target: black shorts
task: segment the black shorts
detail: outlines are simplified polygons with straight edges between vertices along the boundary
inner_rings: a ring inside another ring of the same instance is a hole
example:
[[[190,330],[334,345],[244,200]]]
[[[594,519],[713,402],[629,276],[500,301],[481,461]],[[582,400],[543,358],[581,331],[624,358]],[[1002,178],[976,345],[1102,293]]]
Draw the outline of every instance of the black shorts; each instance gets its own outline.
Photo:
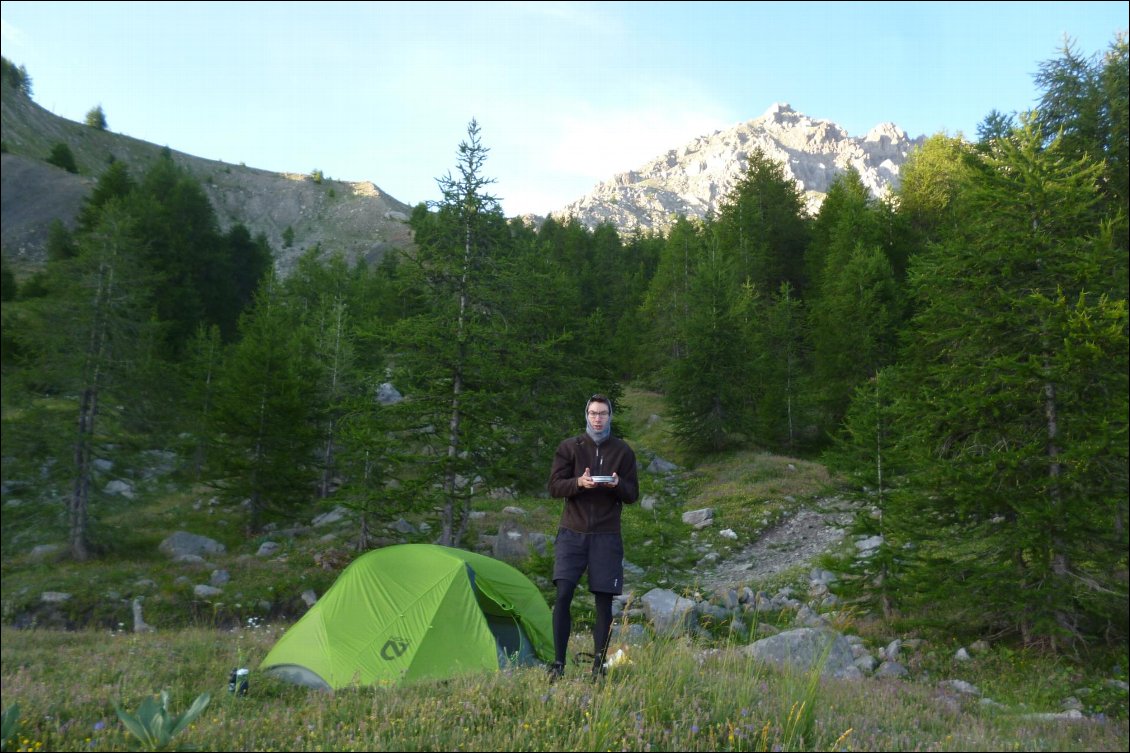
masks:
[[[622,594],[623,585],[623,541],[620,533],[580,533],[560,527],[555,542],[555,562],[553,581],[564,580],[577,584],[587,568],[589,591],[599,593]]]

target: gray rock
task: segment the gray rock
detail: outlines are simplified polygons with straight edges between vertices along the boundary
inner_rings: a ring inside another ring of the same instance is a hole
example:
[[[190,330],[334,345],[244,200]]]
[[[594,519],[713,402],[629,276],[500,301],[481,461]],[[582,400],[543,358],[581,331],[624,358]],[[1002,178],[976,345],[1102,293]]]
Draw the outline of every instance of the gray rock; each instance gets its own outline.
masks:
[[[349,517],[349,511],[345,508],[339,506],[327,512],[314,518],[311,524],[315,527],[319,527],[336,523]]]
[[[657,230],[668,228],[673,217],[701,218],[717,212],[720,199],[731,194],[748,169],[748,155],[756,148],[782,167],[787,177],[801,188],[809,214],[815,216],[831,183],[848,167],[856,169],[869,192],[877,199],[898,186],[900,168],[913,148],[924,142],[924,136],[913,139],[892,123],[879,123],[863,138],[849,136],[841,127],[830,121],[811,118],[795,111],[786,103],[775,103],[758,118],[696,138],[629,171],[618,174],[596,186],[589,194],[554,212],[557,217],[574,217],[591,229],[605,222],[613,224],[623,234],[634,229]]]
[[[701,528],[712,524],[714,512],[713,508],[703,508],[683,513],[682,518],[683,522],[696,528]]]
[[[690,626],[696,602],[678,595],[671,590],[656,588],[645,593],[641,600],[644,612],[657,633],[679,634],[683,632]]]
[[[104,488],[104,492],[109,495],[118,496],[122,496],[128,499],[135,499],[135,493],[133,485],[126,481],[120,479],[116,479],[109,482]]]
[[[62,555],[64,551],[62,545],[58,544],[43,544],[33,547],[30,553],[30,558],[35,561],[39,562],[47,560],[53,560]]]
[[[376,396],[377,402],[381,405],[392,405],[401,402],[404,398],[394,386],[390,383],[386,382],[379,385]]]
[[[939,686],[953,690],[961,694],[968,695],[980,696],[981,692],[977,687],[963,680],[956,679],[954,680],[945,680],[939,682]]]
[[[880,664],[878,668],[875,672],[875,677],[892,677],[899,678],[909,676],[908,670],[899,663],[888,659]]]
[[[742,648],[743,652],[757,659],[800,672],[808,672],[818,669],[821,675],[841,679],[860,679],[863,675],[855,663],[850,644],[837,632],[824,628],[796,628],[757,641]]]
[[[182,555],[194,555],[203,556],[215,554],[222,554],[226,552],[226,547],[211,538],[182,531],[177,531],[165,539],[159,546],[160,551],[174,559]]]

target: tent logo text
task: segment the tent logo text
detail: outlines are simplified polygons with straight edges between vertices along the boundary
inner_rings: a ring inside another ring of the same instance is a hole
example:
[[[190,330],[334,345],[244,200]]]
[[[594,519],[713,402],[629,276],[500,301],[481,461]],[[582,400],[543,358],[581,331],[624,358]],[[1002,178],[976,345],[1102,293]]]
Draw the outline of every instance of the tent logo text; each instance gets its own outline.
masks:
[[[387,661],[392,661],[401,657],[408,648],[409,644],[407,640],[397,637],[391,637],[383,646],[380,651],[380,656]]]

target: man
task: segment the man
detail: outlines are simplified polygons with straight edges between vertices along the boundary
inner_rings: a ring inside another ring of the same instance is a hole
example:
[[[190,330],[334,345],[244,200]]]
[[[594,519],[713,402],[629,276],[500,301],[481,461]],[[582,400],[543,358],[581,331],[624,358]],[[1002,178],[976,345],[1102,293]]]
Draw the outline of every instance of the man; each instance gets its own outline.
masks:
[[[612,403],[608,397],[597,393],[585,405],[586,430],[584,434],[563,440],[556,449],[547,489],[551,496],[566,499],[555,543],[555,563],[553,579],[557,589],[553,612],[555,661],[549,670],[551,682],[563,675],[571,627],[570,607],[578,582],[587,569],[589,590],[593,592],[596,606],[596,617],[593,629],[594,651],[593,678],[601,675],[612,622],[612,598],[623,590],[623,542],[621,532],[622,505],[636,502],[639,495],[635,453],[625,441],[611,435]]]

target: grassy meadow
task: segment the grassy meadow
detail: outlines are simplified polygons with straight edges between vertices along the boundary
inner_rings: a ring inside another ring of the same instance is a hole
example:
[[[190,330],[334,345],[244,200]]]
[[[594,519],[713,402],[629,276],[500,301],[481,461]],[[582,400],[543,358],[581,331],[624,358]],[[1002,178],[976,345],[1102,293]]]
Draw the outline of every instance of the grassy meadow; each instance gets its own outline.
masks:
[[[705,647],[678,638],[627,647],[628,661],[594,684],[583,667],[571,666],[565,678],[551,685],[540,668],[528,668],[401,687],[356,688],[331,694],[298,688],[259,674],[254,670],[283,628],[264,625],[218,631],[198,628],[143,634],[85,631],[73,633],[3,629],[3,694],[5,707],[19,703],[19,721],[6,750],[131,750],[140,747],[116,716],[115,704],[132,713],[148,694],[169,690],[168,711],[178,715],[205,691],[212,697],[205,710],[174,738],[173,744],[203,750],[320,751],[383,750],[393,751],[518,750],[544,751],[653,750],[700,751],[734,750],[1016,750],[1069,751],[1126,749],[1126,719],[1040,720],[1014,709],[993,708],[942,694],[934,684],[895,680],[821,681],[756,665],[729,645]],[[250,693],[242,697],[227,692],[228,673],[236,665],[252,667]]]
[[[907,659],[910,678],[836,681],[759,664],[739,651],[751,634],[705,633],[623,644],[628,659],[594,684],[583,666],[569,666],[565,678],[551,685],[541,668],[523,668],[400,687],[357,688],[328,693],[299,688],[264,675],[256,668],[289,623],[276,614],[306,588],[322,595],[341,570],[315,564],[335,552],[348,562],[353,531],[247,537],[237,510],[210,503],[206,491],[159,483],[131,503],[104,507],[100,524],[121,532],[116,548],[88,564],[29,556],[31,548],[59,539],[60,533],[24,506],[4,508],[3,619],[0,667],[4,716],[3,751],[156,749],[140,741],[117,714],[140,714],[142,704],[164,691],[170,718],[184,714],[203,693],[209,704],[168,741],[167,747],[218,751],[479,750],[575,751],[940,750],[1122,751],[1128,747],[1127,692],[1109,681],[1127,674],[1125,646],[1078,656],[1052,656],[995,643],[963,665],[953,662],[954,650],[975,640],[903,615],[896,622],[846,609],[837,614],[835,629],[860,636],[873,653],[896,637],[920,637],[924,647]],[[633,444],[685,467],[677,482],[642,475],[642,492],[659,500],[652,510],[632,509],[624,516],[627,558],[642,571],[632,586],[637,596],[656,585],[690,594],[704,538],[695,539],[679,517],[684,510],[713,506],[717,528],[730,527],[751,536],[801,504],[837,490],[819,463],[756,453],[735,454],[690,464],[653,416],[662,413],[657,395],[630,390],[623,413]],[[223,596],[210,601],[192,597],[192,583],[207,580],[207,570],[189,574],[156,550],[161,539],[176,529],[215,537],[229,548],[208,567],[224,567],[233,577]],[[507,506],[521,506],[529,530],[554,531],[560,506],[544,499],[486,500],[471,537],[496,531]],[[45,590],[74,594],[58,611],[85,628],[27,619]],[[575,603],[573,652],[590,650],[591,596],[581,592]],[[133,633],[128,604],[145,579],[144,618],[157,630]],[[523,568],[551,599],[546,578],[553,559],[533,556]],[[228,693],[228,677],[234,667],[250,668],[250,691],[245,697]],[[753,587],[806,586],[804,567]],[[983,697],[959,694],[939,684],[951,678],[979,687]],[[1073,720],[1057,714],[1068,696],[1078,698],[1085,715]],[[267,559],[253,554],[266,538],[282,542],[281,551]],[[761,617],[776,628],[791,626],[791,614]],[[711,544],[721,553],[737,545],[721,540]]]

